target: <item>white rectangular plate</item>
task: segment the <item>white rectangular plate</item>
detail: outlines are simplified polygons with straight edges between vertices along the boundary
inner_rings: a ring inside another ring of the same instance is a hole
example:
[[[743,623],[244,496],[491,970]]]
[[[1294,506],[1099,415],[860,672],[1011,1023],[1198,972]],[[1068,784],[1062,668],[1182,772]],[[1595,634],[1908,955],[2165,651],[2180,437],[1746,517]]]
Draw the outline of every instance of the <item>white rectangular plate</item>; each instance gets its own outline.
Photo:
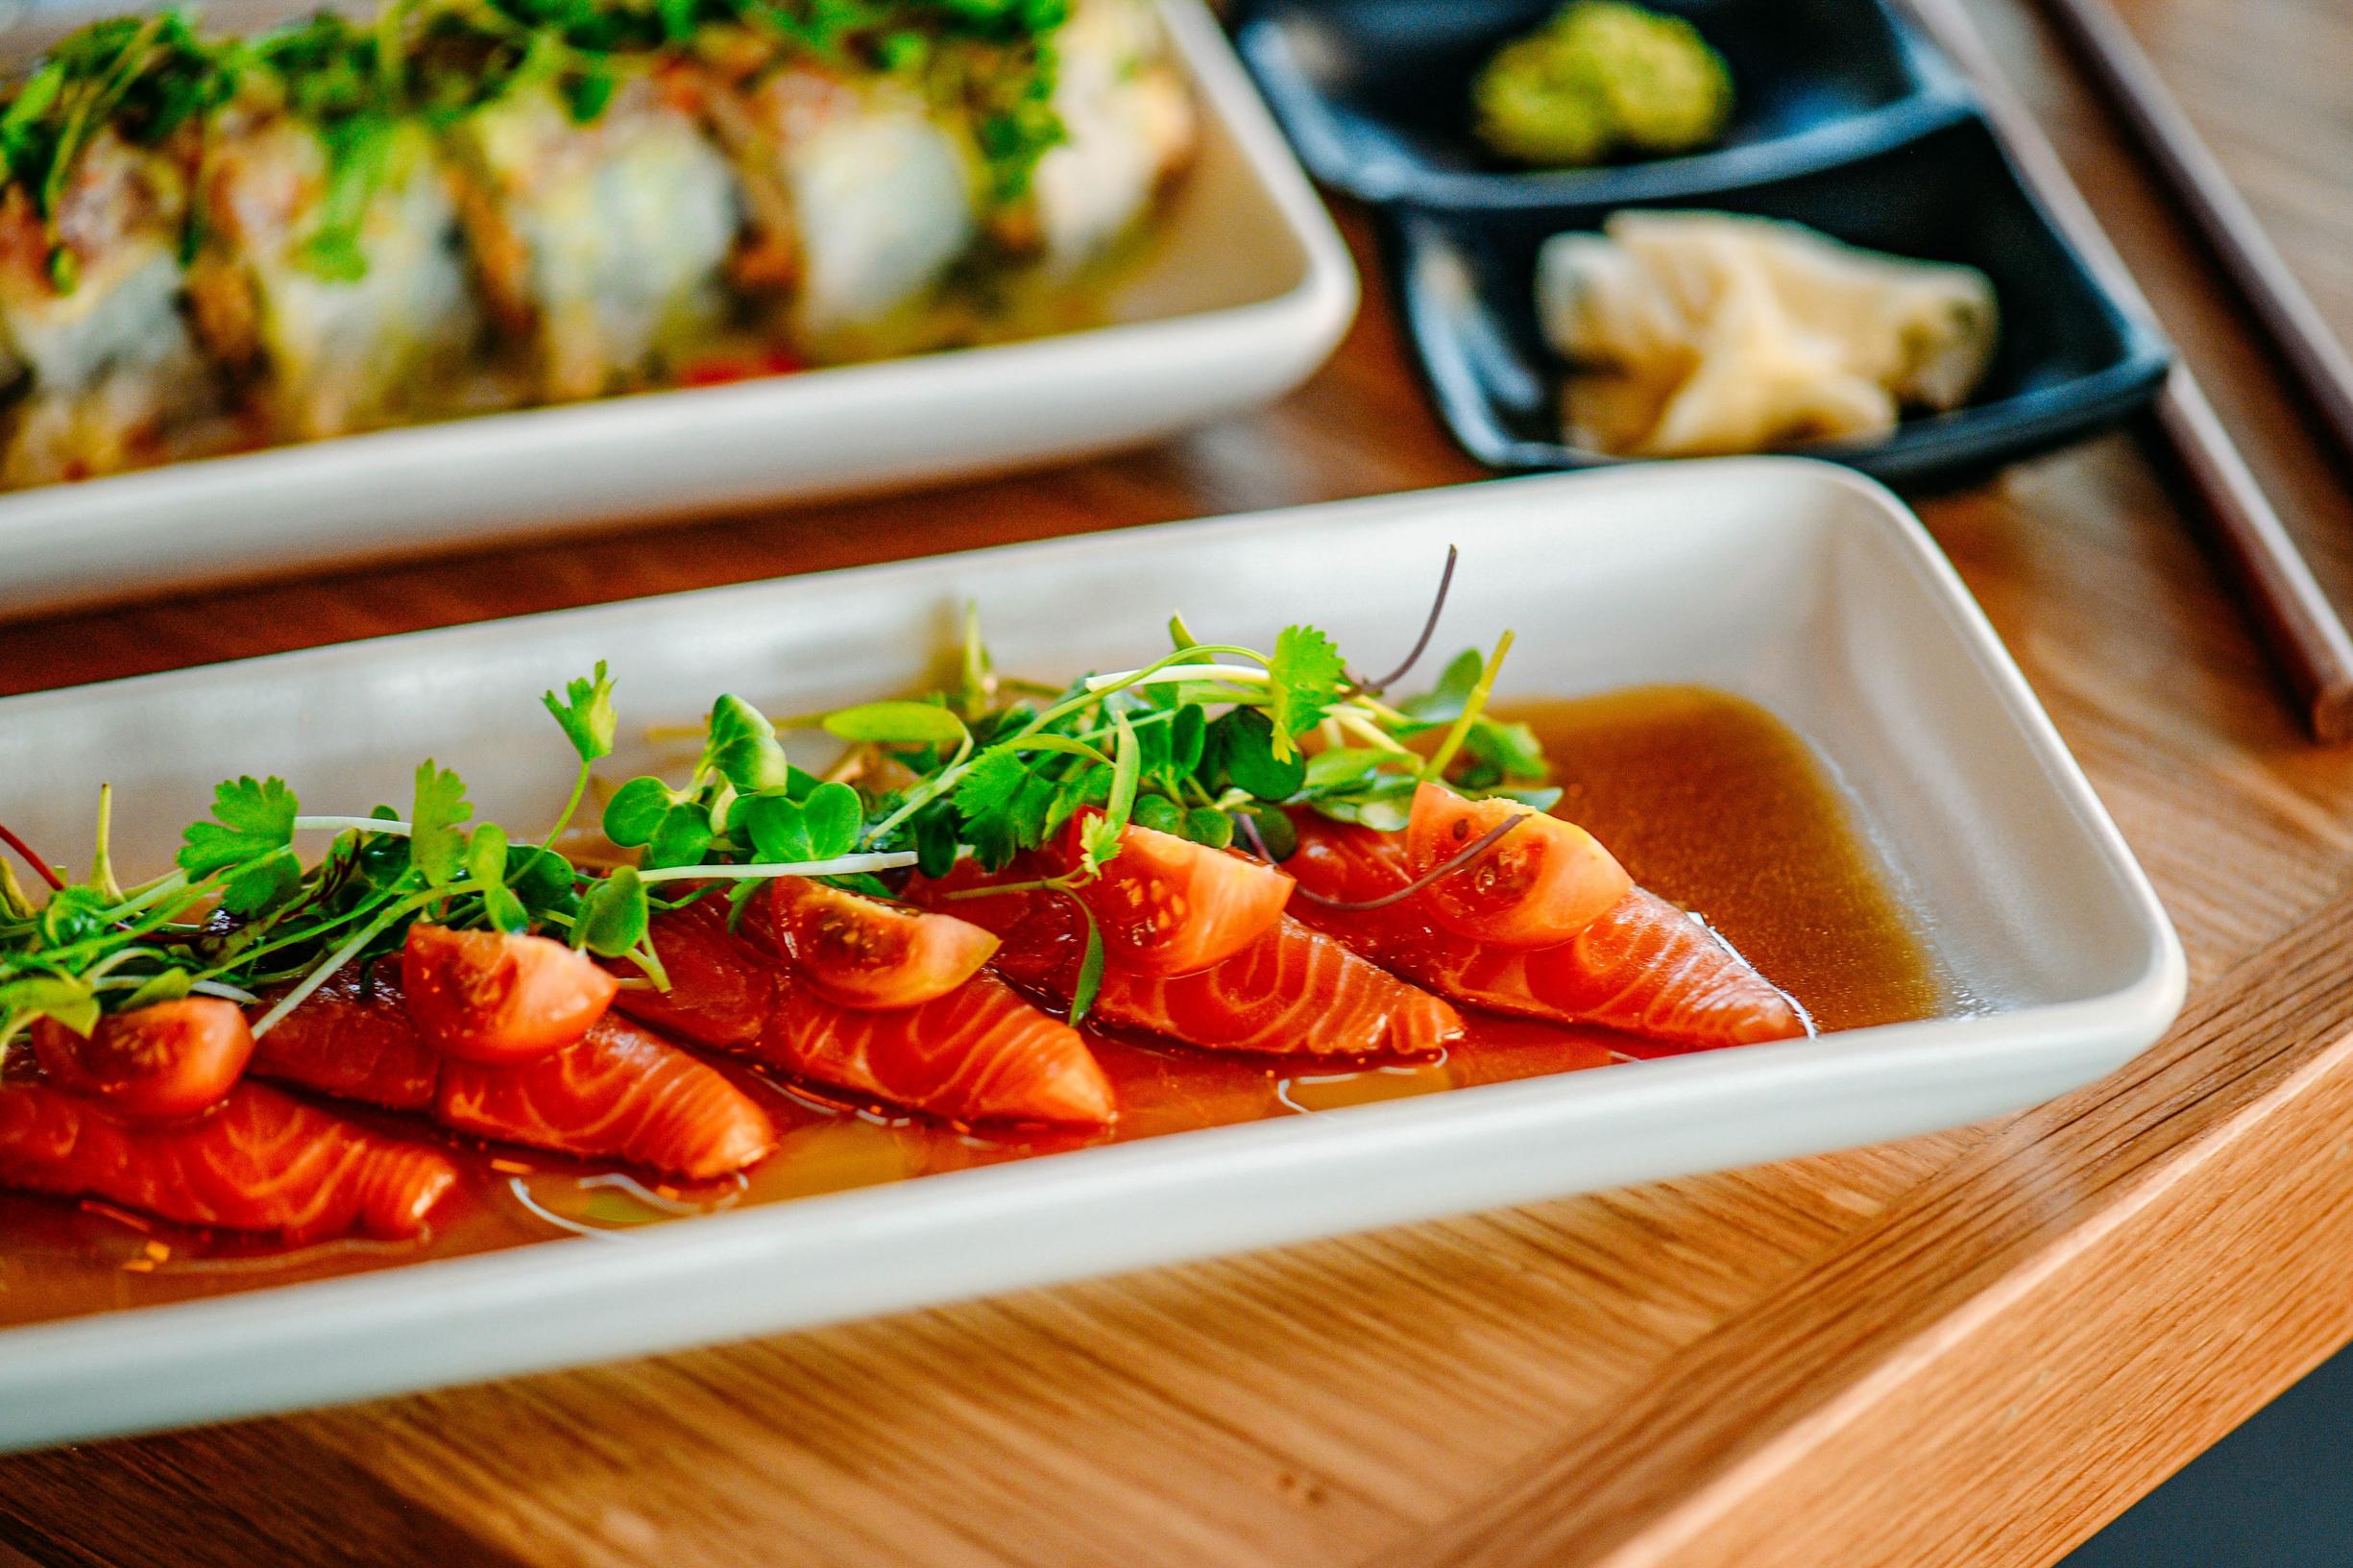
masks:
[[[1161,651],[1164,617],[1179,606],[1203,635],[1264,645],[1283,623],[1310,619],[1370,658],[1412,636],[1446,543],[1464,551],[1444,633],[1458,642],[1518,631],[1505,695],[1569,695],[1646,682],[1699,682],[1756,699],[1800,730],[1831,764],[1980,1014],[1590,1071],[1107,1146],[670,1223],[615,1241],[576,1241],[0,1332],[0,1445],[31,1445],[433,1386],[755,1334],[992,1291],[1922,1133],[2024,1106],[2094,1079],[2156,1039],[2180,1007],[2185,975],[2176,938],[2149,887],[1989,627],[1933,543],[1892,495],[1842,470],[1788,459],[1747,459],[1513,481],[954,556],[409,636],[0,702],[0,814],[41,845],[80,842],[102,779],[120,791],[117,841],[133,870],[161,864],[220,777],[278,771],[312,802],[402,799],[415,760],[430,754],[465,773],[485,814],[528,823],[571,764],[535,694],[610,659],[628,727],[692,717],[721,689],[791,712],[905,689],[927,680],[968,598],[978,600],[1002,668],[1045,676],[1132,665]]]
[[[605,524],[862,492],[1054,460],[1148,440],[1272,399],[1295,386],[1327,357],[1355,310],[1358,284],[1346,249],[1200,0],[1164,0],[1163,11],[1202,109],[1202,150],[1138,265],[1106,302],[1106,326],[1030,341],[690,390],[663,391],[385,431],[0,495],[0,619],[190,586]]]

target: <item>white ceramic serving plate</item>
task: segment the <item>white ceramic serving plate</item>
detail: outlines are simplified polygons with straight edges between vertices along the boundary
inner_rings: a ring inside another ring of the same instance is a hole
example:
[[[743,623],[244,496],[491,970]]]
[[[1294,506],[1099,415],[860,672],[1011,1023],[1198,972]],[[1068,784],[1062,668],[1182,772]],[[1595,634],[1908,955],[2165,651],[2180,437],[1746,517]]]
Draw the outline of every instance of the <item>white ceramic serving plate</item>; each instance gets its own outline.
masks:
[[[611,1241],[586,1239],[0,1333],[0,1445],[30,1445],[389,1392],[755,1334],[991,1291],[1922,1133],[2029,1104],[2098,1077],[2155,1040],[2179,1008],[2185,974],[2177,942],[2148,885],[1994,635],[1928,537],[1888,493],[1840,470],[1789,459],[1745,459],[1521,480],[1007,548],[402,637],[0,702],[0,817],[46,846],[82,842],[101,780],[118,787],[117,844],[132,870],[160,864],[219,777],[279,772],[319,810],[404,798],[414,762],[428,754],[465,773],[485,814],[528,825],[570,777],[569,753],[536,693],[610,659],[626,727],[691,718],[721,689],[791,712],[906,689],[929,680],[968,598],[978,600],[1001,668],[1057,679],[1154,657],[1173,608],[1204,636],[1263,645],[1288,620],[1313,620],[1373,662],[1414,635],[1448,542],[1464,552],[1439,651],[1516,629],[1505,695],[1567,695],[1646,682],[1702,682],[1756,699],[1800,729],[1829,760],[1981,1013],[1217,1128],[679,1221]]]
[[[1346,249],[1200,0],[1163,0],[1164,12],[1203,109],[1203,148],[1139,265],[1107,302],[1107,326],[1041,339],[699,389],[656,392],[333,440],[0,495],[0,619],[207,583],[610,523],[874,490],[1054,460],[1155,438],[1288,392],[1326,357],[1354,313],[1358,284]]]

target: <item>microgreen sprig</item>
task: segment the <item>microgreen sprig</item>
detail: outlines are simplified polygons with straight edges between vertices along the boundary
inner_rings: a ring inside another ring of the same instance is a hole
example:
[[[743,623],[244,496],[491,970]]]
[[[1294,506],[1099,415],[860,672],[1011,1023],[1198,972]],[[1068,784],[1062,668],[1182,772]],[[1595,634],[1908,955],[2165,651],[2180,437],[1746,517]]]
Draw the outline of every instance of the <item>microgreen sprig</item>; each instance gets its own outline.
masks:
[[[263,1035],[343,968],[368,964],[397,949],[413,922],[555,935],[600,956],[631,963],[660,986],[667,980],[647,935],[658,884],[678,880],[748,882],[785,875],[856,875],[911,865],[913,854],[852,853],[863,812],[854,790],[822,784],[799,796],[765,720],[740,703],[727,709],[699,774],[702,813],[736,811],[757,830],[749,843],[772,852],[754,863],[672,861],[645,869],[622,865],[597,876],[581,870],[555,848],[585,797],[594,764],[612,752],[617,724],[605,665],[542,699],[580,760],[567,803],[542,843],[518,842],[499,823],[478,820],[459,774],[429,760],[416,769],[406,816],[381,806],[366,815],[306,814],[283,779],[240,777],[216,787],[210,816],[186,828],[171,871],[133,887],[118,884],[110,850],[111,790],[103,790],[90,876],[66,882],[4,828],[0,835],[55,884],[37,906],[10,871],[0,870],[0,1049],[41,1017],[86,1035],[106,1014],[190,991],[269,1004],[253,1026]],[[334,834],[323,856],[305,864],[297,836],[321,831]]]

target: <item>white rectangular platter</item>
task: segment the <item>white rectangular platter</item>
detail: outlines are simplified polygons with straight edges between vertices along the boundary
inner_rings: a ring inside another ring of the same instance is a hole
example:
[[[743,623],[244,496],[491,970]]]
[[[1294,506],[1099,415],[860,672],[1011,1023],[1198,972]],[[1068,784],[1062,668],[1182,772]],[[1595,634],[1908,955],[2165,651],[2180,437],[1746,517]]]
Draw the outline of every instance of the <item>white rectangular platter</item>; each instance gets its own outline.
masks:
[[[1201,635],[1263,644],[1287,621],[1314,621],[1371,660],[1413,637],[1446,543],[1464,552],[1441,646],[1518,631],[1504,695],[1563,696],[1647,682],[1701,682],[1755,699],[1799,729],[1829,761],[1979,1012],[1168,1136],[499,1253],[0,1332],[0,1446],[32,1445],[389,1392],[757,1334],[971,1295],[1922,1133],[2025,1106],[2102,1075],[2155,1040],[2181,1005],[2185,967],[2153,892],[1982,616],[1927,534],[1888,493],[1837,468],[1759,458],[1507,482],[1007,548],[442,631],[0,701],[0,817],[43,845],[81,842],[102,779],[118,787],[118,851],[133,871],[161,863],[220,777],[278,771],[311,801],[400,799],[425,755],[462,770],[486,816],[536,820],[570,755],[535,694],[610,659],[628,727],[691,718],[725,689],[777,711],[805,712],[920,685],[975,599],[1003,669],[1044,675],[1129,666],[1160,652],[1165,616],[1179,606]]]
[[[1163,12],[1202,109],[1202,148],[1141,261],[1105,302],[1105,326],[1028,341],[694,389],[663,391],[385,431],[0,495],[0,619],[145,593],[578,528],[869,491],[1055,460],[1155,438],[1281,396],[1323,362],[1354,313],[1359,289],[1346,250],[1200,0],[1164,0]]]

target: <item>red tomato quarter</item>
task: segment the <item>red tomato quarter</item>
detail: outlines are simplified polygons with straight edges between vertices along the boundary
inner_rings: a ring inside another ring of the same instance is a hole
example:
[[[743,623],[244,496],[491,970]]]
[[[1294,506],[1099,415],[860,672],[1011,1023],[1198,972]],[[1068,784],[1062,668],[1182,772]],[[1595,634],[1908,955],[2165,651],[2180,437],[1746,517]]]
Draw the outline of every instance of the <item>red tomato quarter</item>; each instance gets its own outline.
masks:
[[[1100,877],[1074,889],[1102,929],[1107,961],[1137,972],[1165,977],[1204,970],[1239,953],[1272,929],[1281,915],[1295,884],[1290,875],[1252,859],[1153,830],[1129,825],[1122,837],[1120,854],[1103,865]],[[1066,851],[1072,864],[1078,860],[1082,825],[1094,812],[1074,821]]]
[[[575,1043],[603,1016],[618,989],[618,980],[585,954],[548,938],[486,930],[456,930],[422,924],[410,927],[400,964],[408,1015],[427,1040],[449,1056],[492,1065],[531,1060]]]
[[[169,1122],[195,1115],[222,1099],[241,1075],[255,1046],[246,1019],[235,1001],[194,995],[104,1017],[86,1040],[50,1019],[37,1020],[32,1032],[36,1055],[44,1071],[61,1088],[104,1102],[139,1121]]]
[[[802,878],[779,878],[767,893],[776,939],[814,992],[838,1005],[872,1010],[910,1007],[949,993],[968,980],[996,951],[1000,938],[978,925],[950,916],[885,902]]]
[[[1408,861],[1415,877],[1425,876],[1516,815],[1528,818],[1472,863],[1433,882],[1424,896],[1437,922],[1455,932],[1509,948],[1537,949],[1568,941],[1623,899],[1635,884],[1607,849],[1583,829],[1507,799],[1468,800],[1438,784],[1422,784],[1416,793],[1408,828]]]

